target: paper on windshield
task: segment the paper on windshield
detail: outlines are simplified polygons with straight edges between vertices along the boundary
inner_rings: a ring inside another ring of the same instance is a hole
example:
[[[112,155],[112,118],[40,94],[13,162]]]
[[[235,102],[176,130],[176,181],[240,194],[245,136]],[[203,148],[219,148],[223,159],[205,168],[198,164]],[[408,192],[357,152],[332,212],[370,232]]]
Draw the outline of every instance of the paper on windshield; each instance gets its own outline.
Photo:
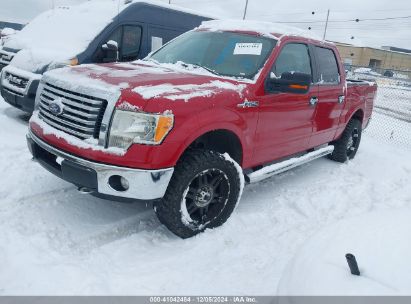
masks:
[[[236,43],[235,48],[233,54],[236,55],[261,55],[262,49],[262,43]]]

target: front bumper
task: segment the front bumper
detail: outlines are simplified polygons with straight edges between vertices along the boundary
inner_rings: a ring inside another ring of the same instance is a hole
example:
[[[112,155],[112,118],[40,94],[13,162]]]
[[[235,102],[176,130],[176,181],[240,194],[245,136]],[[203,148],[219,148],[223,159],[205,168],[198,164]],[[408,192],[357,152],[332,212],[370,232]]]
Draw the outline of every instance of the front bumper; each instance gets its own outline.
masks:
[[[5,101],[11,105],[21,110],[30,114],[32,114],[34,110],[35,102],[35,93],[37,89],[39,82],[32,84],[32,89],[28,95],[21,94],[1,86],[1,94]]]
[[[27,143],[30,151],[35,159],[46,169],[57,176],[81,188],[85,188],[95,195],[111,198],[116,198],[142,200],[155,200],[163,197],[166,191],[174,170],[174,168],[170,168],[158,170],[145,170],[121,167],[93,162],[69,154],[49,145],[30,131],[27,135]],[[122,177],[128,180],[129,186],[128,190],[116,190],[115,179],[114,177]]]

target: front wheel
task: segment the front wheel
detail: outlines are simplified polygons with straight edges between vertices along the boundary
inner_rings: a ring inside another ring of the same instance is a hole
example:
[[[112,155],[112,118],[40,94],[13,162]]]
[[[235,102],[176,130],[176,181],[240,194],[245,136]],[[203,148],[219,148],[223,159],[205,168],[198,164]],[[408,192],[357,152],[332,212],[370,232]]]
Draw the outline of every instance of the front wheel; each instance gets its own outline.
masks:
[[[155,211],[161,223],[165,225],[168,229],[181,238],[186,238],[191,237],[203,231],[207,228],[214,228],[220,226],[229,218],[240,198],[244,183],[244,179],[242,171],[238,164],[228,157],[214,151],[194,150],[187,153],[178,163],[167,191],[163,199],[158,202],[155,206]]]
[[[338,162],[344,162],[350,159],[354,158],[358,150],[360,144],[362,132],[362,127],[361,122],[357,119],[351,119],[348,123],[342,135],[338,140],[334,142],[334,152],[328,157],[331,159]]]

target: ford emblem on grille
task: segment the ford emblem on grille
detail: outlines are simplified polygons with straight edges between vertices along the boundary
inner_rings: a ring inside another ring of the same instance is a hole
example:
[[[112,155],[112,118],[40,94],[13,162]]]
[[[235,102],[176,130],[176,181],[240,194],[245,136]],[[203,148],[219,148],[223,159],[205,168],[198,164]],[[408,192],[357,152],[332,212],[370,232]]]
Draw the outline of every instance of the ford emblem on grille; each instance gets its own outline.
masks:
[[[49,109],[52,114],[57,115],[61,115],[63,113],[64,109],[64,104],[62,102],[62,98],[57,98],[49,104]]]

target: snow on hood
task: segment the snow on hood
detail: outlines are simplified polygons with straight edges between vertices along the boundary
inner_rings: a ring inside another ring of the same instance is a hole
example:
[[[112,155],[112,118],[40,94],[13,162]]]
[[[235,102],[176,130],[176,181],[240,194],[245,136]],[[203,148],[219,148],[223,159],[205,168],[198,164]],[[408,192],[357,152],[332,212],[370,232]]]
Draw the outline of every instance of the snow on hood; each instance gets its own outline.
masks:
[[[4,47],[18,50],[22,50],[14,58],[11,64],[27,71],[35,72],[47,65],[53,62],[57,62],[66,61],[76,56],[85,50],[92,40],[111,22],[118,12],[127,6],[123,4],[118,7],[118,1],[111,0],[97,1],[96,0],[86,2],[80,5],[59,7],[53,10],[46,11],[37,17],[10,39],[6,41]]]
[[[282,24],[269,22],[256,21],[248,20],[240,20],[230,19],[228,20],[217,20],[205,21],[198,27],[201,29],[206,29],[210,31],[240,31],[255,32],[260,34],[272,38],[277,39],[279,38],[272,34],[277,34],[293,36],[298,36],[316,40],[322,41],[322,38],[315,34],[311,32],[294,27]]]
[[[141,98],[146,100],[157,97],[173,100],[182,100],[187,101],[196,97],[209,97],[221,91],[233,91],[241,96],[246,85],[230,78],[219,77],[207,71],[199,69],[198,71],[190,69],[183,70],[179,65],[163,64],[157,64],[147,61],[138,60],[132,63],[91,64],[53,70],[44,74],[43,81],[50,81],[54,84],[68,89],[75,90],[79,87],[92,89],[103,91],[117,92],[126,89],[141,96]]]
[[[175,101],[178,100],[183,100],[187,102],[191,99],[197,97],[210,97],[215,94],[219,91],[224,90],[230,90],[238,93],[242,98],[242,92],[245,88],[245,84],[235,84],[218,80],[214,80],[207,83],[199,84],[192,84],[174,85],[169,83],[151,86],[140,86],[133,89],[133,92],[135,92],[142,96],[145,99],[149,99],[157,97],[161,97],[167,99]]]

